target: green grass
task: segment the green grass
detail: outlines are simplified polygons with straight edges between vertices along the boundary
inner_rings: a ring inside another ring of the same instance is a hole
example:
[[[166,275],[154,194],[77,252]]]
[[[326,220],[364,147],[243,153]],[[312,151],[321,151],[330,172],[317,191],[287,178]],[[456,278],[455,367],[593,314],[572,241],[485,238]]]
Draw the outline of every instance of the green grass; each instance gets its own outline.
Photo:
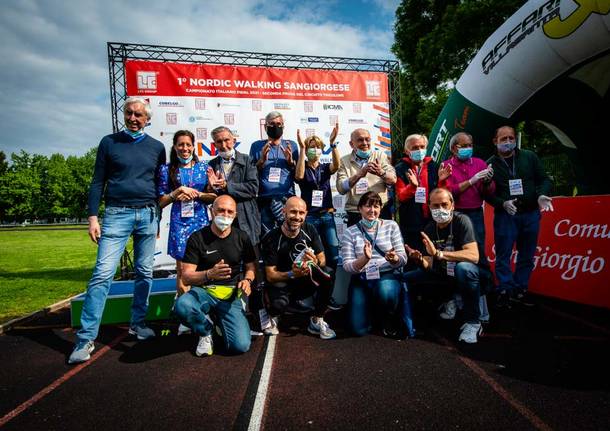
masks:
[[[6,229],[0,229],[0,323],[26,314],[85,291],[95,260],[97,246],[89,240],[86,227],[78,230],[46,230],[41,228],[13,231]]]

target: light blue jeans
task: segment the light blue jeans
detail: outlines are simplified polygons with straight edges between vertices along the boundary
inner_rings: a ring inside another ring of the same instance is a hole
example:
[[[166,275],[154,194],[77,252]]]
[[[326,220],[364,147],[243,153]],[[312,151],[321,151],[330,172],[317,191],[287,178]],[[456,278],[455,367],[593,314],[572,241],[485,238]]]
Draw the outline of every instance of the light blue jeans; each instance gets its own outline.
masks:
[[[311,224],[315,227],[319,234],[323,244],[326,260],[326,265],[336,270],[339,253],[339,241],[336,229],[336,226],[333,213],[326,212],[321,214],[314,214],[306,216],[306,222]]]
[[[245,353],[249,350],[251,341],[250,328],[244,312],[242,300],[238,297],[232,300],[220,300],[207,293],[205,289],[198,287],[192,287],[189,291],[178,298],[175,307],[175,312],[182,323],[189,327],[199,336],[206,336],[211,334],[215,323],[219,326],[223,334],[224,346],[227,352],[233,354]]]
[[[132,307],[131,326],[137,326],[143,324],[148,309],[148,298],[152,284],[155,244],[159,221],[159,209],[155,206],[135,209],[124,207],[107,207],[105,211],[95,267],[86,292],[81,318],[82,328],[78,331],[77,336],[79,343],[96,340],[107,296],[118,264],[123,253],[129,237],[133,234],[135,278]]]

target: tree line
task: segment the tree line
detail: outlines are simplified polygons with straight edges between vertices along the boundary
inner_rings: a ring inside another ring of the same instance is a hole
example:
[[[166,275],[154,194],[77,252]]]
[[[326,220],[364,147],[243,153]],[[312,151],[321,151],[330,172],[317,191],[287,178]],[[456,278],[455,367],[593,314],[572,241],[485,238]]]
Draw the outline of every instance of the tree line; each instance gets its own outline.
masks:
[[[64,218],[87,218],[87,198],[94,167],[97,148],[93,148],[81,157],[73,156],[66,157],[61,154],[54,154],[49,157],[37,154],[30,154],[22,150],[18,153],[12,153],[9,162],[4,152],[0,151],[0,223],[20,223],[26,220],[45,220],[52,222]]]

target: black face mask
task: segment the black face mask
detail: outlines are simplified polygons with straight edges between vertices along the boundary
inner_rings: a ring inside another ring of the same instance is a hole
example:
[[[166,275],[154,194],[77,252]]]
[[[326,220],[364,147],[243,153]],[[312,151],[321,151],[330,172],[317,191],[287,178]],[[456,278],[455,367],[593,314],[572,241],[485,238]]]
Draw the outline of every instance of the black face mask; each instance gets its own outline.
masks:
[[[266,125],[266,131],[270,139],[278,139],[282,136],[283,132],[283,126],[272,125],[268,125],[267,127]]]

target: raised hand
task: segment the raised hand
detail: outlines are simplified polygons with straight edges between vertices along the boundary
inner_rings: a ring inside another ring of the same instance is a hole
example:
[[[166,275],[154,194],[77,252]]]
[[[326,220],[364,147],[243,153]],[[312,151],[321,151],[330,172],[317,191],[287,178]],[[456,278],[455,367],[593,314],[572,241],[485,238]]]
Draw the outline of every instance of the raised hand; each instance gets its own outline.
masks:
[[[333,144],[335,141],[338,134],[339,128],[339,123],[336,123],[331,133],[329,140],[330,144]]]
[[[281,146],[283,152],[286,160],[289,165],[293,164],[293,161],[291,148],[288,144],[287,146]]]
[[[302,140],[300,133],[300,129],[297,129],[297,142],[301,151],[305,151],[305,145],[303,141]]]
[[[363,255],[367,258],[365,259],[370,260],[372,256],[372,246],[370,242],[366,240],[365,239],[363,250]]]
[[[419,186],[419,184],[417,176],[413,170],[412,169],[408,169],[406,173],[408,180],[409,178],[410,183],[417,187]]]
[[[452,165],[448,163],[441,163],[441,164],[438,170],[438,177],[439,181],[443,181],[450,177],[452,173]]]
[[[427,235],[423,232],[421,232],[422,240],[425,247],[427,253],[431,256],[435,256],[437,250],[434,244]]]

